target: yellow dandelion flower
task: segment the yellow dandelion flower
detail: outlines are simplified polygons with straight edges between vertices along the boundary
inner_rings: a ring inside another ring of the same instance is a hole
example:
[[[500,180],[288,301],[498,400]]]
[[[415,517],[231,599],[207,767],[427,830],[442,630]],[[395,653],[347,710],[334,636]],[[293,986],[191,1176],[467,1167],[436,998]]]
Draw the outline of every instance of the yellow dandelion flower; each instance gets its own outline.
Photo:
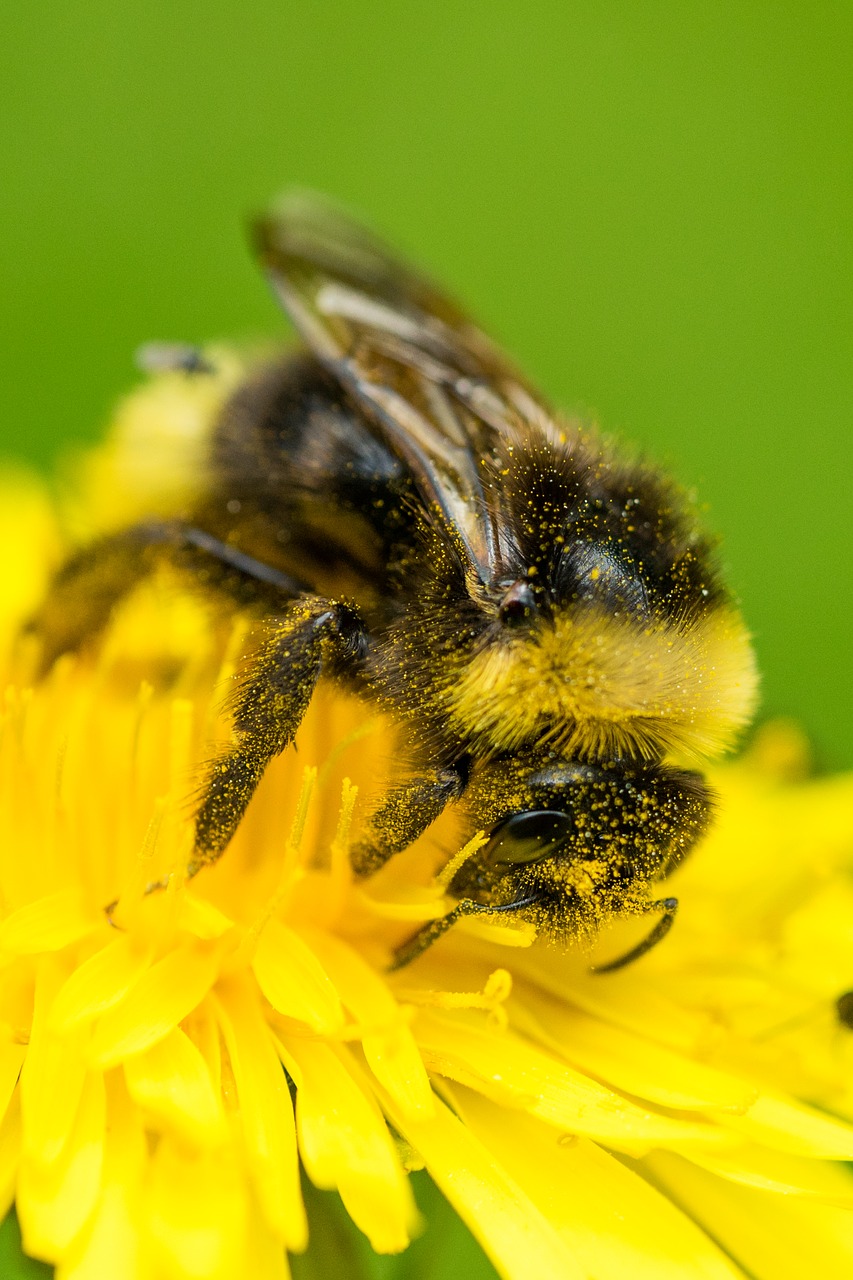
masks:
[[[423,1164],[504,1276],[582,1280],[842,1277],[853,1269],[853,1181],[843,1162],[853,1160],[853,1037],[835,1003],[853,982],[853,778],[808,779],[797,733],[783,726],[767,730],[744,761],[716,771],[722,806],[714,830],[672,880],[683,907],[671,936],[638,964],[603,976],[590,973],[590,955],[550,949],[523,930],[464,920],[405,970],[387,971],[399,941],[447,908],[435,836],[427,837],[365,884],[352,881],[347,848],[361,799],[381,788],[392,747],[383,725],[332,691],[319,692],[293,750],[271,766],[226,857],[186,883],[193,780],[221,727],[218,709],[249,636],[219,634],[198,603],[165,580],[151,583],[124,606],[96,658],[64,659],[41,685],[26,687],[16,629],[42,590],[57,538],[41,491],[19,481],[2,495],[4,705],[0,743],[3,833],[0,857],[0,1184],[4,1211],[15,1201],[26,1253],[56,1265],[59,1280],[280,1277],[309,1238],[299,1167],[316,1187],[334,1189],[376,1252],[400,1252],[421,1229],[406,1170]],[[601,938],[597,955],[619,955],[628,925]],[[168,890],[146,895],[145,885],[167,874]]]

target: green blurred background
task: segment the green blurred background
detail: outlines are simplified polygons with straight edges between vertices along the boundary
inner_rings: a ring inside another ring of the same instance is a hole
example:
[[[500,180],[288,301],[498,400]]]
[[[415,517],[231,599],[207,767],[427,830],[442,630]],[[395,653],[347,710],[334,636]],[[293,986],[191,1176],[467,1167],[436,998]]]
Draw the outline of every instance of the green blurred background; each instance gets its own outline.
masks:
[[[853,514],[853,362],[851,358],[853,5],[845,3],[669,0],[394,2],[390,0],[183,0],[57,0],[6,8],[0,72],[1,93],[2,423],[4,451],[46,466],[65,442],[97,438],[114,398],[135,379],[131,353],[144,340],[276,334],[285,328],[245,249],[245,215],[287,184],[311,185],[355,206],[452,286],[561,406],[581,409],[659,457],[706,499],[760,652],[766,712],[795,714],[811,730],[825,764],[853,763],[850,557]]]
[[[57,1],[6,7],[0,59],[0,270],[3,282],[0,392],[3,451],[46,468],[67,443],[98,438],[115,397],[135,379],[131,353],[142,341],[276,334],[285,328],[245,249],[245,215],[287,184],[315,186],[356,207],[453,287],[560,405],[585,412],[663,460],[704,497],[759,648],[766,713],[791,712],[810,729],[825,765],[853,764],[850,652],[853,446],[851,163],[853,5],[820,0],[708,1],[431,0],[425,4],[386,0],[144,0]],[[411,1254],[407,1275],[436,1273]]]

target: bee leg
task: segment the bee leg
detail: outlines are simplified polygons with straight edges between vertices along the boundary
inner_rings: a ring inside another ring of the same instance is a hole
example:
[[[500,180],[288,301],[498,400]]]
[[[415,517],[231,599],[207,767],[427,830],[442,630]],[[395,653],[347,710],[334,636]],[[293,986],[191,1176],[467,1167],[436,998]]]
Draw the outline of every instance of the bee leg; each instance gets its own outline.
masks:
[[[449,767],[435,770],[432,774],[416,778],[391,791],[383,803],[371,817],[369,834],[351,849],[351,863],[356,876],[365,877],[377,871],[395,854],[408,847],[439,817],[448,803],[462,796],[466,779],[458,768]]]
[[[668,898],[649,903],[649,912],[657,910],[661,912],[660,918],[647,936],[640,943],[618,958],[603,965],[592,966],[589,971],[596,976],[610,973],[625,967],[645,955],[665,937],[674,922],[678,906],[678,898]]]
[[[72,556],[60,567],[38,612],[27,624],[26,630],[37,635],[41,642],[39,675],[44,675],[62,654],[77,651],[88,638],[97,636],[106,628],[113,609],[126,594],[151,571],[150,543],[133,528],[101,539]]]
[[[61,654],[78,650],[85,641],[104,631],[117,604],[163,560],[169,560],[192,575],[203,576],[205,583],[241,604],[254,603],[263,592],[292,597],[306,591],[304,585],[192,526],[179,521],[143,523],[101,539],[77,553],[60,568],[40,612],[27,627],[42,638],[41,674],[46,673]]]
[[[395,951],[393,963],[388,967],[390,973],[406,966],[418,957],[445,933],[459,920],[467,916],[477,914],[495,914],[511,912],[533,904],[537,900],[534,895],[508,904],[496,905],[481,904],[469,899],[463,899],[444,916],[428,922]]]
[[[367,638],[363,623],[349,606],[312,596],[297,600],[282,618],[268,620],[271,631],[246,674],[233,706],[234,744],[211,763],[196,818],[194,854],[187,871],[190,876],[219,858],[231,839],[268,764],[292,742],[307,709],[321,672],[343,671],[358,663],[365,654]]]

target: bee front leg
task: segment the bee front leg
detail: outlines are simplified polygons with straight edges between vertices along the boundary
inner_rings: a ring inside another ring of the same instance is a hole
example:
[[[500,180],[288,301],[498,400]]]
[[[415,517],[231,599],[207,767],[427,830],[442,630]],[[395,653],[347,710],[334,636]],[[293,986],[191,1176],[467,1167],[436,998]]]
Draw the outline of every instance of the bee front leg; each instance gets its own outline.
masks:
[[[211,763],[196,818],[194,854],[187,871],[190,876],[218,859],[230,841],[269,762],[293,741],[321,674],[351,668],[364,657],[368,637],[360,619],[348,605],[309,596],[294,603],[282,619],[269,621],[270,633],[244,677],[233,706],[234,744]]]
[[[439,768],[427,775],[418,777],[391,791],[383,803],[371,816],[368,834],[351,849],[351,863],[356,876],[365,877],[377,871],[395,854],[408,847],[440,816],[447,804],[461,796],[465,786],[465,777],[457,767]]]

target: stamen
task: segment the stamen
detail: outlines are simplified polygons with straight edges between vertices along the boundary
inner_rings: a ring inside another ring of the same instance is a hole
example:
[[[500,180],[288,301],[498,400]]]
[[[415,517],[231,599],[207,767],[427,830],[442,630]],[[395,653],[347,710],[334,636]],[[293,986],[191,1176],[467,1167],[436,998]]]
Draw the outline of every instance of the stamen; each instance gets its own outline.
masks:
[[[169,769],[171,794],[176,800],[182,797],[186,789],[186,782],[190,772],[192,757],[193,703],[186,699],[176,698],[172,700],[170,713]]]
[[[60,816],[64,810],[65,806],[63,792],[63,786],[65,778],[65,769],[68,747],[68,735],[62,735],[59,739],[57,747],[54,781],[54,799],[56,816]]]
[[[358,788],[348,778],[344,778],[342,785],[340,807],[336,832],[332,842],[330,854],[330,868],[333,891],[340,892],[348,886],[353,878],[349,858],[350,842],[350,834],[354,807],[358,794]]]
[[[303,780],[291,829],[285,848],[285,855],[283,865],[283,877],[294,868],[299,856],[310,802],[317,779],[318,769],[314,766],[306,766],[303,772]]]
[[[105,909],[109,922],[120,927],[122,918],[127,918],[127,913],[135,911],[152,890],[150,868],[162,832],[163,822],[169,803],[169,796],[158,796],[154,802],[154,810],[147,826],[143,840],[132,865],[132,870],[127,882],[115,902]],[[162,881],[155,887],[164,887]]]
[[[153,685],[144,679],[140,684],[136,702],[136,712],[131,733],[130,748],[130,776],[133,783],[137,776],[138,753],[142,727],[146,715],[150,707],[154,693]]]
[[[308,766],[304,769],[302,784],[289,837],[286,841],[278,887],[267,903],[263,911],[247,929],[237,951],[241,963],[251,955],[266,924],[282,907],[289,897],[294,885],[306,820],[317,776],[317,767]]]
[[[490,974],[481,992],[455,992],[417,988],[396,988],[395,993],[398,1000],[421,1007],[434,1007],[451,1010],[456,1009],[485,1010],[488,1014],[490,1022],[504,1030],[509,1020],[504,1005],[512,992],[512,976],[506,969],[497,969]]]
[[[446,892],[449,885],[461,867],[480,849],[487,843],[489,838],[485,832],[481,831],[476,833],[434,878],[434,885],[442,894]]]
[[[351,747],[364,738],[370,735],[376,731],[380,723],[378,717],[373,717],[358,726],[349,734],[344,737],[329,753],[319,771],[318,782],[322,786],[342,755]]]

